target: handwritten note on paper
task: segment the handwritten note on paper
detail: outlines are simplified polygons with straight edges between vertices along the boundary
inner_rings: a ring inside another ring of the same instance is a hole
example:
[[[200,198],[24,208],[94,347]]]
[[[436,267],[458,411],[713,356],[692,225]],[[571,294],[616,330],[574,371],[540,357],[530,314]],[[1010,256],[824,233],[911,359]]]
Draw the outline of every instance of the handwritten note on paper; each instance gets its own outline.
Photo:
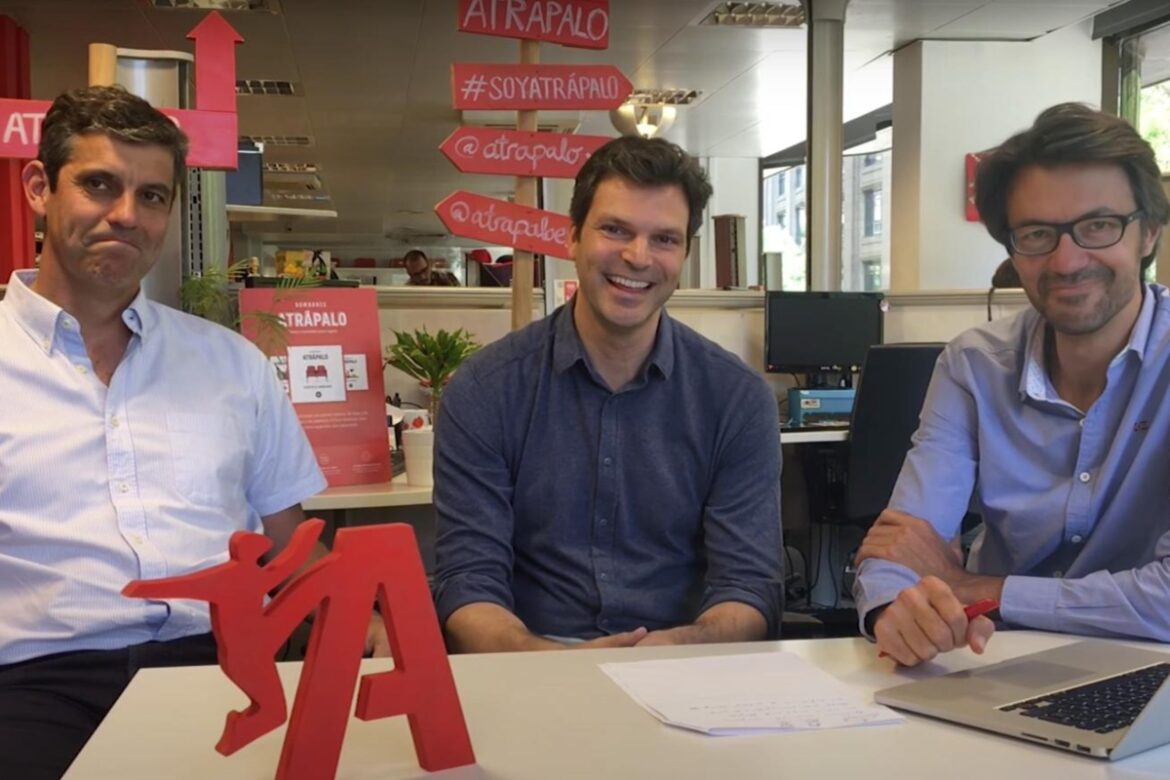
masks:
[[[769,652],[751,654],[602,664],[599,668],[645,709],[667,724],[715,735],[751,734],[760,732],[834,728],[902,722],[903,718],[886,707],[868,702],[840,681],[789,652]]]

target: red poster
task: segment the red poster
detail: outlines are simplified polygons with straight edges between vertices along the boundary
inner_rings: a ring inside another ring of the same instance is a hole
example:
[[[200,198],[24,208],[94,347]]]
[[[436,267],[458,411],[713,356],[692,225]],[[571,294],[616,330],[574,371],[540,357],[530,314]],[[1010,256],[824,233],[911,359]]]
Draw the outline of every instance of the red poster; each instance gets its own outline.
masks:
[[[525,3],[512,0],[460,0],[458,29],[462,31],[515,38],[553,42],[575,47],[598,49],[608,48],[609,17],[608,0],[529,0]]]
[[[232,170],[237,169],[237,113],[159,108],[161,112],[172,118],[188,135],[191,143],[186,163],[191,167]],[[41,123],[52,101],[6,99],[0,98],[0,158],[36,159]]]
[[[633,85],[616,67],[608,65],[517,65],[486,63],[456,63],[452,66],[453,108],[466,110],[611,109],[619,107],[633,91]]]
[[[455,130],[439,148],[461,172],[465,173],[574,178],[586,159],[598,148],[611,139],[603,136],[518,131],[468,127],[462,127]]]
[[[568,248],[571,226],[569,218],[564,215],[523,206],[460,190],[447,197],[435,207],[438,216],[452,234],[475,239],[490,244],[510,247],[569,259]]]
[[[380,331],[376,295],[372,289],[334,288],[293,289],[249,288],[239,293],[244,334],[264,349],[291,398],[330,487],[390,481],[391,477],[382,372]],[[286,325],[286,337],[283,343],[255,312],[277,314]]]

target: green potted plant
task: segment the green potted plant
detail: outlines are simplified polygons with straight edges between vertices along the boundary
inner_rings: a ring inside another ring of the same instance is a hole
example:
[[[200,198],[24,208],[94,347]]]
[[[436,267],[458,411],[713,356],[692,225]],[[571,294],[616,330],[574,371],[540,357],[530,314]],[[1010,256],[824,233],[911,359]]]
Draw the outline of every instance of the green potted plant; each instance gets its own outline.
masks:
[[[198,275],[185,276],[179,288],[181,308],[187,312],[235,330],[240,330],[244,318],[251,320],[256,324],[255,342],[268,355],[280,354],[287,348],[288,334],[284,321],[274,312],[264,311],[250,312],[243,318],[239,316],[234,292],[231,287],[232,282],[237,281],[246,273],[251,263],[250,259],[242,259],[225,268],[209,267]],[[281,277],[277,287],[277,299],[303,288],[320,287],[322,279],[316,276],[299,277]]]
[[[440,330],[432,336],[425,327],[412,332],[404,331],[394,331],[396,342],[385,349],[384,368],[387,364],[402,371],[430,390],[430,418],[433,424],[437,419],[440,402],[445,385],[459,365],[480,347],[469,332],[461,328],[452,332]]]

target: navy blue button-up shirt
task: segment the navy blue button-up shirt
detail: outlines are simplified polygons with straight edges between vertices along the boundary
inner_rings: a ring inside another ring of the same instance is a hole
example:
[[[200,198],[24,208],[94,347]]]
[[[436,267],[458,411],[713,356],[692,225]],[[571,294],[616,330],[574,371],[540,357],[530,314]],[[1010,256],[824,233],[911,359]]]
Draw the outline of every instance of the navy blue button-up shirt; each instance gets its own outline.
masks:
[[[616,393],[610,390],[591,366],[575,328],[570,303],[544,319],[485,347],[464,364],[445,391],[436,429],[434,503],[438,522],[436,600],[441,622],[466,603],[491,602],[513,611],[533,633],[586,639],[645,626],[652,630],[690,623],[710,606],[727,601],[743,602],[759,610],[774,633],[782,608],[782,555],[780,521],[780,454],[777,403],[763,379],[737,358],[663,313],[652,351],[636,379]]]

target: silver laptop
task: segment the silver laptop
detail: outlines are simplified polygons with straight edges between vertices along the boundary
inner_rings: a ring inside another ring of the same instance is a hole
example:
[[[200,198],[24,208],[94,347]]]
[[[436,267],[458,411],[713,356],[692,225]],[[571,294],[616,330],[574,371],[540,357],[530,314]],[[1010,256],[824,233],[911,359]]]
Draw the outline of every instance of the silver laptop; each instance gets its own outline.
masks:
[[[991,665],[911,683],[876,692],[875,699],[882,704],[1099,758],[1118,759],[1170,742],[1170,664],[1170,653],[1139,649],[1090,639]]]

